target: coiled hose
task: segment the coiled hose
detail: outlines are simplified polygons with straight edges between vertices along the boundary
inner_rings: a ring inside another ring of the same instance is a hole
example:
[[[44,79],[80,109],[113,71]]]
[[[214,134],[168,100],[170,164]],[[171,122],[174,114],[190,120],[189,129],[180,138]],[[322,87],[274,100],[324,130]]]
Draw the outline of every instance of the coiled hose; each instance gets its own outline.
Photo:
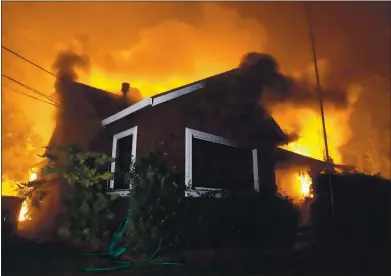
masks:
[[[145,261],[134,262],[130,261],[121,261],[117,259],[124,254],[127,249],[122,247],[118,247],[118,243],[122,238],[129,220],[125,217],[120,224],[117,230],[112,237],[108,249],[108,253],[100,254],[82,254],[82,256],[96,256],[107,257],[111,259],[113,263],[119,264],[116,266],[109,267],[91,268],[84,268],[81,270],[86,271],[96,272],[101,271],[112,271],[116,270],[129,269],[133,268],[137,266],[154,265],[164,265],[179,266],[183,266],[183,263],[153,261],[153,260],[161,249],[162,241],[161,238],[157,248],[153,254]]]

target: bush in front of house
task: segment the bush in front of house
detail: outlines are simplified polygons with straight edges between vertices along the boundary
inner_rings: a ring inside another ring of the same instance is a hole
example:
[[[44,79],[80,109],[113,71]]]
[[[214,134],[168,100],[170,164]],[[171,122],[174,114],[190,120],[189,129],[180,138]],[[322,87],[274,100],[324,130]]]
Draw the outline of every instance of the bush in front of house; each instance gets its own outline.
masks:
[[[54,175],[58,177],[62,195],[63,207],[58,216],[58,234],[64,239],[76,245],[92,245],[95,247],[99,246],[107,233],[110,223],[114,217],[112,210],[112,203],[118,196],[107,194],[107,181],[112,178],[112,173],[107,171],[108,165],[113,161],[112,158],[104,154],[96,152],[82,152],[70,147],[57,149],[57,154],[53,154],[48,150],[43,157],[48,159],[48,163],[42,170],[42,175]]]
[[[274,195],[261,195],[257,193],[228,194],[223,198],[216,198],[213,193],[191,198],[184,198],[185,191],[182,177],[173,173],[167,166],[166,157],[164,153],[158,150],[153,150],[133,166],[130,174],[132,188],[129,195],[127,208],[129,225],[125,237],[125,241],[130,253],[151,253],[158,247],[160,240],[164,249],[175,247],[179,249],[214,249],[230,247],[257,247],[268,248],[278,246],[287,246],[292,245],[298,222],[299,212],[290,200]]]
[[[166,160],[166,156],[162,151],[156,150],[151,150],[148,155],[142,158],[131,167],[130,177],[131,189],[128,197],[127,210],[128,227],[127,227],[124,239],[130,254],[147,253],[153,253],[158,247],[160,243],[166,248],[172,246],[178,245],[183,232],[181,228],[182,223],[184,202],[183,201],[184,189],[180,182],[179,176],[169,171]]]
[[[381,264],[388,252],[390,227],[389,222],[391,216],[389,206],[391,198],[391,181],[380,177],[356,173],[347,175],[337,174],[323,174],[318,177],[314,185],[315,199],[311,206],[311,220],[314,231],[315,237],[319,243],[325,245],[334,244],[335,239],[335,235],[337,235],[338,246],[341,246],[350,252],[354,252],[355,258],[365,258],[366,262],[360,262],[360,265],[369,264],[374,269],[380,266],[375,264]],[[331,200],[330,183],[332,188],[333,194],[335,221],[335,229],[334,225]]]

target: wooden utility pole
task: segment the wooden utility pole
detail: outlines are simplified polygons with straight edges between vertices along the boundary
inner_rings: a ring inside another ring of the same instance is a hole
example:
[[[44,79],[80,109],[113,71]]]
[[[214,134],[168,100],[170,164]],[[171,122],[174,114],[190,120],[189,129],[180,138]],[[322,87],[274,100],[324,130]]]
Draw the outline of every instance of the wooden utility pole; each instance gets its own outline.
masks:
[[[330,159],[328,147],[328,143],[326,131],[325,118],[324,113],[323,100],[321,88],[319,74],[316,51],[314,34],[312,26],[311,14],[310,7],[308,3],[304,3],[305,12],[308,25],[312,52],[313,58],[314,67],[316,79],[317,89],[317,93],[320,105],[320,109],[322,122],[323,133],[325,152],[325,161],[329,163]]]
[[[328,165],[328,173],[330,173],[332,164],[331,159],[329,154],[327,138],[325,120],[323,102],[322,92],[320,82],[318,66],[317,59],[314,34],[312,26],[311,13],[310,7],[308,3],[304,3],[304,8],[308,26],[312,52],[313,57],[314,69],[316,77],[317,91],[318,96],[320,105],[321,118],[322,118],[323,133],[325,152],[325,158]],[[328,175],[329,181],[330,196],[332,208],[332,213],[334,229],[336,244],[338,244],[338,239],[336,225],[333,191],[331,181],[331,175]]]

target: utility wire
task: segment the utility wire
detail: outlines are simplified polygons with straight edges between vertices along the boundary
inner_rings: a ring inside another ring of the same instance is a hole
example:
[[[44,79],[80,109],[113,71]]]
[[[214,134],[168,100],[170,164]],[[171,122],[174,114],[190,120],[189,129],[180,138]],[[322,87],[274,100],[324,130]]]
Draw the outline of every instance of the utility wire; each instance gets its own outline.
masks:
[[[13,88],[5,85],[3,84],[2,83],[2,87],[6,88],[12,91],[23,95],[39,101],[49,104],[56,107],[60,107],[59,106],[58,104],[54,104],[54,103],[43,100],[33,96],[26,93]]]
[[[21,55],[5,46],[2,45],[1,48],[5,50],[29,63],[38,68],[42,70],[52,76],[56,78],[60,79],[58,76],[46,69]],[[41,92],[36,89],[30,87],[14,79],[3,74],[2,75],[2,76],[16,83],[41,96],[47,99],[52,102],[56,105],[58,106],[59,104],[52,98],[44,93]]]
[[[1,47],[5,50],[18,57],[22,59],[36,67],[42,70],[47,73],[56,78],[60,78],[58,76],[44,68],[40,66],[26,58],[12,50],[2,45]]]
[[[53,98],[49,96],[44,93],[40,92],[40,91],[29,86],[19,81],[18,81],[11,77],[7,76],[3,74],[0,74],[4,77],[14,82],[27,89],[39,95],[56,104],[58,104]]]
[[[54,103],[55,104],[60,105],[54,99],[44,93],[41,92],[36,89],[33,88],[21,82],[16,80],[13,78],[3,74],[0,74],[4,77],[14,82],[39,95]]]

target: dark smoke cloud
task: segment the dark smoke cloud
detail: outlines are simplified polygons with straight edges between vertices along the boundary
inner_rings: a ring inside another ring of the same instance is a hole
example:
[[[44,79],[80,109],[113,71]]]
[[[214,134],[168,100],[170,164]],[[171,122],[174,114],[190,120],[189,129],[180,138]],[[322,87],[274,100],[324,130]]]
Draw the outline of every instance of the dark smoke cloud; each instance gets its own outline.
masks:
[[[55,83],[56,95],[57,99],[61,105],[56,111],[56,129],[54,133],[55,137],[52,137],[51,143],[55,146],[65,146],[76,145],[82,148],[88,147],[89,136],[95,135],[96,130],[99,126],[99,122],[96,112],[86,97],[82,90],[84,87],[75,83],[78,79],[77,69],[88,73],[90,66],[90,60],[88,56],[84,54],[79,54],[72,48],[58,53],[55,61],[53,67],[58,78]]]
[[[90,60],[88,56],[83,54],[78,54],[72,50],[65,50],[59,52],[54,63],[52,67],[55,71],[57,76],[61,79],[73,81],[77,81],[78,77],[76,70],[78,68],[83,70],[88,71],[90,67]]]
[[[246,70],[247,69],[256,70],[264,72],[267,71],[273,73],[278,73],[279,68],[276,59],[270,55],[269,54],[253,52],[249,52],[243,57],[239,65],[239,68]]]
[[[312,107],[318,109],[319,107],[319,100],[317,96],[316,86],[307,77],[300,79],[295,79],[289,76],[286,76],[279,72],[279,67],[275,58],[268,54],[251,52],[245,55],[239,65],[239,68],[248,76],[247,80],[257,84],[261,92],[261,100],[265,107],[269,107],[277,104],[288,103],[300,107]],[[348,104],[348,96],[347,91],[338,87],[332,88],[334,89],[328,88],[322,89],[323,99],[325,103],[337,108],[345,108]]]
[[[263,100],[270,104],[289,103],[299,107],[310,107],[319,106],[319,101],[317,93],[317,88],[307,79],[297,80],[287,76],[283,80],[283,89],[279,89],[272,91],[275,93],[265,93]],[[335,89],[325,88],[321,89],[323,101],[327,104],[331,105],[337,108],[346,108],[348,104],[348,96],[347,91],[341,88],[336,87]]]

